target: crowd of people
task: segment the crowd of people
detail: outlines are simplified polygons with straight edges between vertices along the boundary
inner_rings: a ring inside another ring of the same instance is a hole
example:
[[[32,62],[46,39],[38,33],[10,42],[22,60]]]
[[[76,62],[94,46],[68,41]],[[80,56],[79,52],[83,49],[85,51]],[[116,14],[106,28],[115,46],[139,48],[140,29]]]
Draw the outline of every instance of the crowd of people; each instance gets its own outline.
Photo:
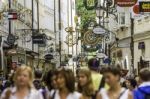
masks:
[[[72,70],[71,70],[64,67],[59,68],[55,70],[50,70],[46,73],[41,72],[43,71],[38,70],[34,71],[28,66],[22,66],[18,67],[13,76],[13,79],[10,86],[6,88],[4,88],[2,93],[0,99],[150,99],[150,70],[146,68],[142,69],[139,73],[139,75],[133,78],[134,77],[126,77],[123,82],[120,81],[122,77],[121,71],[118,67],[114,66],[109,66],[102,68],[99,72],[98,68],[98,64],[89,61],[88,66],[90,68],[81,68],[77,69],[75,74]]]

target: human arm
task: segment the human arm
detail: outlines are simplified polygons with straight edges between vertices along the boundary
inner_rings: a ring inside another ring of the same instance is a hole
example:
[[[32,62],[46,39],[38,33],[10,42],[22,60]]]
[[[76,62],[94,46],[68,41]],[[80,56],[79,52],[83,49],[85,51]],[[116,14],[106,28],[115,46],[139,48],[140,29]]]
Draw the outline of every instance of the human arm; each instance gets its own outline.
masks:
[[[0,97],[0,99],[9,99],[11,95],[11,90],[12,89],[8,88],[4,90]]]
[[[99,92],[96,96],[96,99],[102,99],[102,97],[100,93]]]
[[[128,99],[133,99],[133,96],[131,92],[129,91],[128,95]]]
[[[80,99],[84,99],[84,97],[85,96],[81,95]]]

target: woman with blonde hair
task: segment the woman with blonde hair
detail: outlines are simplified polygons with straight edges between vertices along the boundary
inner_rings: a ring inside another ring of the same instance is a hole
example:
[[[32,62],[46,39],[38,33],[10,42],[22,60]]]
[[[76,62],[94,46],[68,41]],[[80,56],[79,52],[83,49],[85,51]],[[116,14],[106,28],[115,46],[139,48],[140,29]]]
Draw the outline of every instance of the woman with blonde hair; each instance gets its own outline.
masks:
[[[82,92],[82,99],[95,99],[96,97],[95,93],[96,93],[94,89],[94,88],[93,84],[90,70],[86,69],[80,69],[77,75],[78,75],[78,90],[81,94]]]
[[[35,89],[33,86],[33,74],[32,69],[28,66],[23,65],[23,66],[18,67],[16,71],[14,76],[14,80],[15,86],[13,88],[9,88],[5,90],[2,94],[0,99],[43,99],[42,95],[41,94],[41,93],[36,90]]]

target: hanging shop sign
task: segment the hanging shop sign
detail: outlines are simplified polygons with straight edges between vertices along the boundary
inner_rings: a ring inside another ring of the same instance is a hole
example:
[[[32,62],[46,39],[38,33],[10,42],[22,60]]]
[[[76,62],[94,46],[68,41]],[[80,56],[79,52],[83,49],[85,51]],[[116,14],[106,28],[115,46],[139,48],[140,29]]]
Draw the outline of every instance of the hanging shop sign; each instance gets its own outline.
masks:
[[[32,26],[32,14],[31,10],[28,9],[26,10],[22,13],[19,14],[18,19],[20,21],[26,25],[27,26],[31,28]]]
[[[138,0],[116,0],[116,4],[121,7],[130,7],[136,4]]]
[[[13,34],[9,34],[7,38],[7,43],[10,45],[14,45],[16,39],[14,35]]]
[[[47,54],[43,57],[47,60],[52,60],[53,59],[53,55],[51,54]]]
[[[100,37],[96,35],[90,30],[88,31],[84,34],[83,41],[85,45],[90,45],[95,46],[101,41],[101,37]]]
[[[39,35],[34,35],[32,36],[32,40],[33,44],[45,44],[46,42],[46,35],[44,34],[37,34]]]
[[[82,4],[84,4],[86,9],[88,10],[92,10],[96,8],[98,3],[98,0],[84,0],[84,3]]]
[[[97,53],[97,58],[101,58],[99,59],[104,58],[106,57],[105,53]]]
[[[97,44],[96,46],[90,45],[82,45],[82,49],[83,48],[85,52],[93,52],[97,51],[101,48],[101,44]]]
[[[150,1],[140,1],[139,4],[139,12],[150,12]]]
[[[8,15],[8,19],[11,20],[17,20],[18,17],[17,12],[9,12]]]
[[[110,64],[111,63],[111,59],[110,58],[106,58],[102,61],[106,64]]]
[[[145,42],[139,42],[138,45],[138,49],[142,49],[141,50],[145,49]]]
[[[133,7],[133,11],[135,14],[139,14],[139,5],[134,5]]]
[[[102,35],[106,33],[106,30],[101,27],[97,27],[93,29],[93,33],[97,34]]]
[[[64,29],[66,30],[65,31],[70,34],[71,34],[76,31],[73,30],[73,27],[68,27]]]
[[[65,43],[70,47],[71,47],[76,44],[76,38],[73,34],[69,34],[66,36],[66,40]]]

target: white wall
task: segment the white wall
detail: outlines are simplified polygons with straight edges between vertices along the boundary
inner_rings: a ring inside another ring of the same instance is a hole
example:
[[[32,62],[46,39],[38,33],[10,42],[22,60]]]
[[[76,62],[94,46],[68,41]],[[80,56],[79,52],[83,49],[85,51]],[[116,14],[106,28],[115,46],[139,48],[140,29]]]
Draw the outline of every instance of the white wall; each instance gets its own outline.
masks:
[[[150,23],[150,16],[146,17],[148,16],[142,16],[142,17],[135,19],[135,28],[134,32],[135,30],[134,39],[134,54],[135,52],[134,57],[135,57],[134,64],[135,68],[138,68],[138,63],[140,60],[141,55],[143,59],[143,60],[150,61],[150,50],[149,52],[150,46],[149,47],[150,43],[150,27],[149,29]],[[139,42],[144,42],[145,44],[145,49],[142,53],[142,50],[137,48],[139,47],[138,46]]]

